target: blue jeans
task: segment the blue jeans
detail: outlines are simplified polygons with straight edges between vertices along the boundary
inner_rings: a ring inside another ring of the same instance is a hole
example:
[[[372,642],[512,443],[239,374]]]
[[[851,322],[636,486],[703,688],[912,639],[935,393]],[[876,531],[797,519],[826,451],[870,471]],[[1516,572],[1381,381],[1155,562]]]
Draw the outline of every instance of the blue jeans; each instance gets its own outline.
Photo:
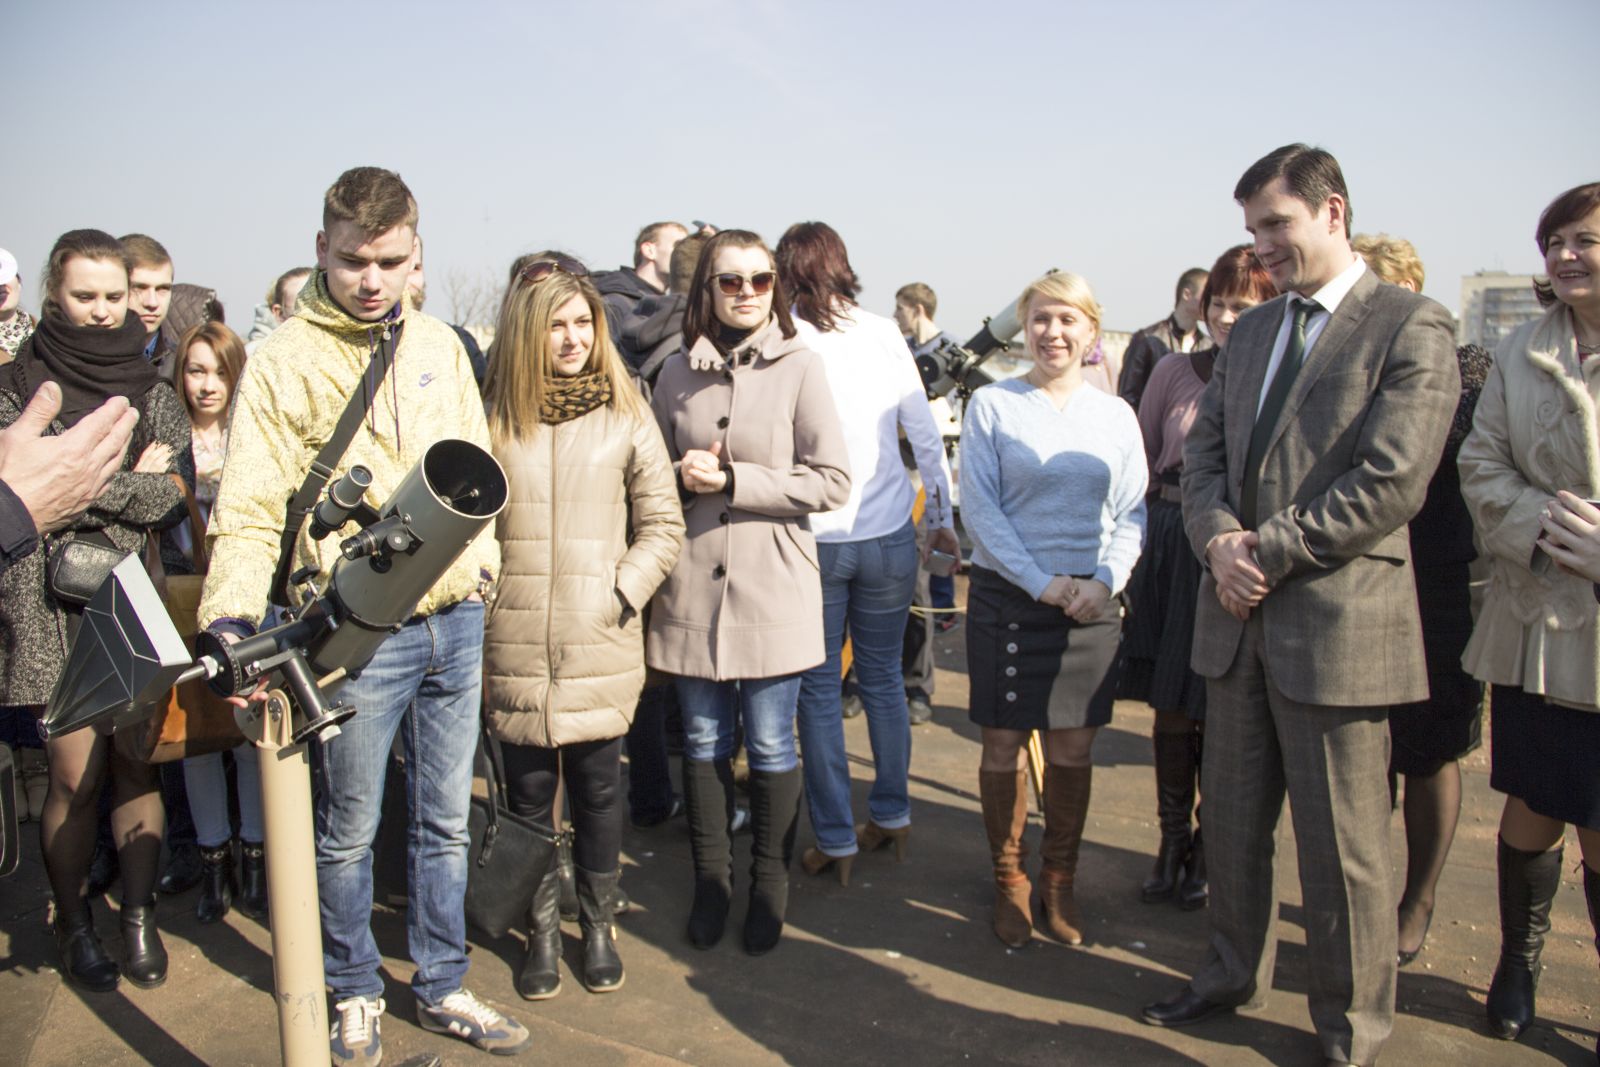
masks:
[[[461,987],[468,968],[464,906],[467,876],[468,826],[474,755],[478,746],[484,614],[481,602],[462,602],[430,617],[414,618],[382,644],[368,667],[334,694],[358,709],[333,739],[314,745],[316,851],[327,983],[335,1000],[382,995],[381,958],[369,927],[373,900],[372,846],[379,822],[385,775],[396,730],[401,731],[408,770],[408,948],[417,969],[411,983],[419,1001],[432,1006]]]
[[[202,848],[215,848],[228,842],[233,835],[229,812],[227,781],[221,752],[183,759],[182,765],[197,842]],[[240,821],[240,835],[244,841],[259,844],[263,841],[259,755],[254,743],[245,742],[233,750]]]
[[[686,677],[675,678],[685,726],[685,757],[699,761],[727,759],[733,755],[736,722],[742,718],[748,762],[753,771],[777,773],[791,770],[799,763],[795,743],[795,716],[801,676],[797,674],[770,678],[717,681]]]
[[[871,820],[885,829],[910,825],[908,786],[911,737],[902,669],[904,634],[917,576],[917,551],[912,523],[883,537],[851,542],[821,542],[818,546],[822,585],[827,659],[802,675],[798,715],[808,807],[819,850],[834,857],[857,852],[851,805],[850,777],[841,714],[841,652],[847,628],[851,638],[857,685],[865,710],[876,772],[868,803]]]

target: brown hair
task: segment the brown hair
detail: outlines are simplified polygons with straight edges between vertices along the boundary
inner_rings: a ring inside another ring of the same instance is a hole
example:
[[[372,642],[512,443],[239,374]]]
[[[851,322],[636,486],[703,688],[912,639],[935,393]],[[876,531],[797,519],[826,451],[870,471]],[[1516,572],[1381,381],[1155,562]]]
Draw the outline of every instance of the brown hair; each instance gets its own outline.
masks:
[[[326,192],[323,213],[323,232],[328,232],[337,221],[352,222],[368,238],[376,237],[398,226],[407,226],[415,230],[418,220],[418,206],[409,189],[397,173],[379,167],[363,166],[346,170]]]
[[[133,233],[120,237],[119,242],[123,248],[126,261],[130,270],[140,267],[158,267],[172,265],[172,260],[166,248],[157,240],[144,234]]]
[[[60,309],[55,299],[55,292],[62,282],[66,264],[74,258],[111,261],[122,264],[125,274],[131,269],[126,252],[120,242],[108,233],[94,229],[79,229],[62,234],[54,244],[41,272],[41,315],[60,314]]]
[[[1183,291],[1187,289],[1192,289],[1197,283],[1206,278],[1209,272],[1205,268],[1199,267],[1192,267],[1182,273],[1175,286],[1174,294],[1174,302],[1175,306],[1181,299]]]
[[[1341,168],[1333,155],[1323,149],[1296,143],[1280,147],[1254,163],[1239,180],[1234,190],[1234,199],[1241,205],[1277,178],[1283,178],[1291,194],[1305,203],[1314,215],[1332,195],[1338,195],[1344,202],[1345,236],[1350,238],[1353,210]]]
[[[283,308],[285,290],[289,283],[297,278],[305,278],[310,276],[314,268],[308,267],[296,267],[286,271],[278,277],[273,286],[271,303]],[[292,313],[293,308],[284,307],[283,311]]]
[[[839,312],[855,303],[861,288],[859,278],[849,262],[846,247],[838,233],[825,223],[812,221],[793,224],[779,241],[776,257],[779,275],[787,280],[798,316],[822,332],[835,330]]]
[[[670,261],[668,292],[686,294],[690,290],[694,274],[709,238],[700,234],[691,234],[680,240],[674,248]]]
[[[1212,300],[1241,296],[1263,303],[1278,294],[1269,274],[1256,257],[1251,244],[1242,244],[1226,250],[1217,260],[1209,272],[1201,294],[1200,305],[1202,317],[1206,315]]]
[[[936,315],[937,299],[935,292],[927,284],[916,282],[901,287],[895,294],[895,301],[910,306],[921,306],[926,314],[930,319]]]
[[[1549,242],[1555,231],[1586,217],[1600,207],[1600,181],[1574,187],[1561,194],[1547,206],[1541,214],[1536,231],[1536,239],[1541,255],[1547,255]],[[1556,300],[1555,292],[1549,281],[1536,279],[1533,287],[1541,305],[1549,308]]]
[[[685,350],[691,349],[701,336],[709,337],[721,351],[713,299],[710,289],[717,256],[724,247],[761,249],[777,271],[775,257],[758,234],[744,230],[724,230],[710,238],[703,249],[691,286],[683,323],[683,342]],[[784,338],[793,338],[796,332],[781,271],[777,273],[773,289],[772,308]]]
[[[219,321],[209,321],[188,330],[181,338],[173,365],[171,382],[188,417],[193,421],[195,413],[184,385],[185,369],[189,350],[196,341],[208,345],[216,356],[220,373],[229,386],[227,411],[231,412],[234,399],[247,357],[243,342],[233,330]]]
[[[641,420],[650,418],[650,411],[610,338],[604,302],[591,279],[558,269],[537,282],[514,281],[507,294],[496,327],[494,351],[483,386],[491,435],[497,444],[523,439],[539,424],[542,399],[556,375],[551,347],[551,325],[557,311],[576,295],[583,296],[593,319],[594,339],[586,368],[601,372],[610,380],[612,408]]]

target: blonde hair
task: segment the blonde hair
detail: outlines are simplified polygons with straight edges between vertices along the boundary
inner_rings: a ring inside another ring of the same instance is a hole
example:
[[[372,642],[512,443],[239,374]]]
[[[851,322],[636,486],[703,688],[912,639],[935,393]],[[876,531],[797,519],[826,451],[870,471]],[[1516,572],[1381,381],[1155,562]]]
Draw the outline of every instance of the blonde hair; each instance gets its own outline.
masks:
[[[1352,241],[1352,249],[1365,260],[1367,265],[1382,282],[1398,285],[1410,282],[1418,293],[1422,292],[1425,274],[1422,262],[1415,248],[1408,240],[1382,233],[1376,235],[1358,234]]]
[[[491,436],[498,445],[521,439],[540,421],[540,407],[549,384],[556,376],[550,340],[554,316],[573,296],[582,295],[593,317],[594,341],[584,370],[604,373],[611,385],[610,407],[641,420],[652,416],[611,340],[602,299],[591,281],[558,269],[540,281],[531,283],[517,277],[508,293],[497,326],[494,349],[484,384]]]
[[[1048,301],[1064,303],[1082,312],[1094,326],[1097,344],[1100,338],[1103,309],[1096,299],[1087,281],[1081,276],[1067,272],[1052,271],[1031,282],[1022,292],[1016,304],[1018,321],[1026,323],[1030,304],[1035,298],[1042,298]]]

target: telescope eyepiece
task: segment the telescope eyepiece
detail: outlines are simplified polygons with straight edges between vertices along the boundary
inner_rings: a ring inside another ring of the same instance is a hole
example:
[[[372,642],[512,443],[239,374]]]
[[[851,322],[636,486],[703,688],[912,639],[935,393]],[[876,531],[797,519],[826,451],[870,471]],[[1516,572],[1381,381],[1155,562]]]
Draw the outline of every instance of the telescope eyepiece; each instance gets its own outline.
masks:
[[[313,511],[310,533],[314,540],[322,540],[349,521],[350,513],[361,505],[366,491],[373,484],[370,470],[360,465],[354,465],[339,479],[330,486],[326,496]]]

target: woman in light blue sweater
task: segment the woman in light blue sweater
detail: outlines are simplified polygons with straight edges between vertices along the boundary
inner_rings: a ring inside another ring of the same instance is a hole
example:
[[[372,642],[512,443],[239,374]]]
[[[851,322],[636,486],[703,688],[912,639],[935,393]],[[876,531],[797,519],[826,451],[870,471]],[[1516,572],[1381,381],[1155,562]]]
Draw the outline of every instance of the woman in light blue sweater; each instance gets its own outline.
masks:
[[[1091,750],[1096,731],[1111,719],[1121,627],[1120,595],[1138,558],[1144,537],[1147,466],[1136,416],[1125,402],[1084,383],[1082,364],[1100,338],[1100,308],[1085,280],[1073,274],[1051,273],[1028,285],[1020,298],[1028,353],[1034,365],[1024,377],[985,386],[969,402],[961,442],[961,516],[974,545],[968,600],[967,653],[971,686],[970,719],[983,730],[979,792],[997,880],[994,931],[1003,942],[1018,948],[1031,938],[1031,887],[1025,870],[1026,744],[1031,731],[1045,731],[1044,832],[1041,844],[1041,896],[1050,933],[1068,944],[1081,944],[1084,925],[1072,892],[1091,784]]]

